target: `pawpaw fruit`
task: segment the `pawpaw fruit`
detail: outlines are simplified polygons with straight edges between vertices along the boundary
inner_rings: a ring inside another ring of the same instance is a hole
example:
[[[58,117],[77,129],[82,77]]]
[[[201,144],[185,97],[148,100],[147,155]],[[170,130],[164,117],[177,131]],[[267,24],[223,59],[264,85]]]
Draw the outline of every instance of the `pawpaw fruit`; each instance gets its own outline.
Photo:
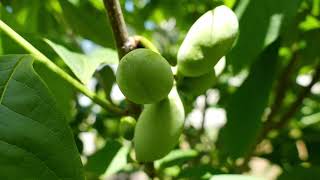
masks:
[[[174,78],[169,64],[160,54],[156,53],[151,50],[143,48],[139,48],[130,52],[123,57],[120,62],[116,74],[116,80],[122,93],[130,100],[135,103],[140,104],[147,104],[154,103],[166,98],[172,88]]]
[[[136,125],[136,121],[133,117],[129,116],[125,116],[120,119],[119,132],[120,134],[124,139],[131,140],[133,139],[135,126]]]
[[[234,43],[237,37],[238,31],[238,26],[239,26],[237,17],[232,10],[227,7],[223,5],[215,8],[207,12],[200,17],[192,26],[189,30],[179,49],[177,57],[178,65],[178,72],[185,76],[193,77],[200,76],[207,73],[211,70],[221,57],[222,57],[230,50]]]
[[[200,76],[196,77],[182,77],[180,81],[177,82],[177,85],[178,89],[187,94],[194,95],[192,96],[197,96],[202,94],[206,92],[206,90],[210,88],[214,85],[217,80],[214,69],[213,71],[212,69],[210,72]]]
[[[169,94],[169,97],[157,103],[145,105],[145,106],[139,118],[135,129],[134,138],[134,142],[136,157],[137,161],[142,162],[150,162],[161,158],[171,151],[178,142],[180,136],[182,132],[185,117],[184,110],[182,103],[178,94],[175,87]]]

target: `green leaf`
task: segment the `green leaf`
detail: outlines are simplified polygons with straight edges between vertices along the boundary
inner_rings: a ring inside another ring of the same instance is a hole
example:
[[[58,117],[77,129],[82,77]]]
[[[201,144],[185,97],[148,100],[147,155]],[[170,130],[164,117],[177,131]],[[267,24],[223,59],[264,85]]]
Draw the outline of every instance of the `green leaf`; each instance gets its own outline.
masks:
[[[240,34],[236,45],[227,57],[228,62],[233,66],[235,72],[239,72],[243,67],[250,66],[257,57],[263,50],[266,47],[276,40],[281,33],[281,30],[284,31],[283,28],[293,20],[301,2],[301,0],[270,0],[266,1],[246,0],[242,0],[237,7],[236,12],[240,20],[239,23]]]
[[[103,11],[97,11],[97,9],[93,7],[89,1],[84,5],[80,7],[74,5],[68,1],[64,0],[58,0],[62,8],[64,17],[68,24],[74,32],[85,38],[95,42],[96,43],[102,45],[106,47],[113,47],[113,39],[111,29],[108,22],[106,15]]]
[[[224,128],[222,128],[218,141],[219,145],[221,145],[220,150],[227,155],[234,157],[241,157],[254,145],[262,124],[262,115],[267,105],[269,96],[275,76],[276,70],[279,41],[277,41],[268,47],[264,52],[256,63],[252,67],[248,77],[232,96],[226,108],[227,114],[227,122]]]
[[[162,169],[173,166],[177,165],[181,165],[188,161],[193,159],[197,157],[198,156],[198,152],[194,150],[183,150],[177,149],[179,150],[174,150],[172,151],[167,155],[163,158],[155,162],[155,167],[156,165],[157,169]]]
[[[117,54],[114,50],[106,48],[102,48],[94,51],[91,54],[87,55],[82,54],[73,52],[60,45],[54,43],[48,40],[45,40],[62,59],[71,70],[81,82],[85,84],[89,82],[97,68],[102,64],[114,64],[118,63],[118,58]]]
[[[80,180],[84,179],[81,161],[78,153],[70,130],[64,117],[59,112],[54,100],[43,82],[33,69],[32,65],[33,60],[30,56],[22,55],[9,55],[5,56],[0,56],[0,179],[39,179],[54,180],[59,179],[67,180],[71,179]]]
[[[41,63],[39,63],[36,61],[33,65],[35,70],[44,81],[57,102],[57,107],[61,113],[62,112],[63,112],[68,122],[71,120],[74,114],[75,110],[75,101],[74,103],[75,95],[75,91],[71,85],[58,75],[53,72],[46,67],[46,66]]]
[[[316,166],[308,168],[298,167],[298,166],[288,170],[284,171],[280,176],[278,179],[279,180],[313,180],[320,179],[320,167],[318,166]]]
[[[233,175],[229,174],[227,175],[215,175],[209,180],[266,180],[266,179],[258,177],[251,176],[247,175]]]
[[[97,177],[102,175],[107,176],[108,176],[122,169],[127,163],[127,159],[126,159],[128,151],[128,147],[124,146],[122,146],[122,144],[117,141],[113,140],[109,140],[104,147],[88,158],[88,161],[85,167],[86,172],[91,176],[93,176]]]

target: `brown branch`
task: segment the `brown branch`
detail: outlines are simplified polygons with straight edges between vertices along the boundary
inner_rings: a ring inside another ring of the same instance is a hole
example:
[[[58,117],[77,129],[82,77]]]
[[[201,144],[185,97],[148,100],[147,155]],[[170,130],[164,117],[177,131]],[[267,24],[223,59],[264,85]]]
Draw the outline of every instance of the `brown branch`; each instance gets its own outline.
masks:
[[[125,22],[123,16],[119,1],[117,0],[103,0],[105,8],[106,8],[109,20],[112,28],[113,34],[113,36],[115,40],[116,46],[118,50],[119,58],[120,59],[127,53],[134,48],[134,46],[129,37],[128,34]]]

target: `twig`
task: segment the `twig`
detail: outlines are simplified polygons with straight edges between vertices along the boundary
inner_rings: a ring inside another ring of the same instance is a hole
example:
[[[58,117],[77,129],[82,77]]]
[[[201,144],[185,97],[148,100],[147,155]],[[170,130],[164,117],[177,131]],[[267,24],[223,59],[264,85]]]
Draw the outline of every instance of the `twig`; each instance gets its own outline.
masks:
[[[72,77],[55,64],[47,57],[27,41],[21,36],[17,33],[1,20],[0,21],[0,30],[1,30],[20,45],[22,47],[27,51],[31,53],[35,58],[53,72],[55,73],[68,82],[69,84],[89,98],[94,102],[107,110],[117,114],[123,114],[124,112],[123,110],[117,107],[113,106],[110,102],[106,100],[101,98],[94,93],[89,90],[88,88]]]
[[[104,5],[107,10],[108,17],[112,28],[113,34],[114,39],[115,37],[115,41],[118,51],[119,57],[120,59],[127,53],[134,48],[128,35],[128,34],[125,22],[123,16],[119,1],[117,0],[104,0]]]

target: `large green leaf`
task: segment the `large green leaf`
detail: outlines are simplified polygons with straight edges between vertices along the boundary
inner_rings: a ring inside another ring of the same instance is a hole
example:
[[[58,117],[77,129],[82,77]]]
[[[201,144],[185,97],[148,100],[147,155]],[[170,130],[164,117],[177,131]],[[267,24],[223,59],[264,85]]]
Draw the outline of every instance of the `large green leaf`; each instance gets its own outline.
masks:
[[[73,52],[60,45],[54,43],[48,40],[45,41],[55,50],[55,51],[62,59],[72,71],[76,76],[79,80],[85,84],[89,82],[97,68],[102,64],[115,64],[118,62],[118,58],[117,53],[113,49],[103,48],[93,51],[91,54],[87,55],[82,54]]]
[[[240,20],[239,25],[240,32],[237,44],[236,45],[227,57],[228,62],[232,65],[236,73],[242,68],[251,64],[263,50],[266,47],[272,43],[281,33],[281,28],[285,28],[287,24],[291,22],[295,16],[295,15],[300,4],[301,0],[269,0],[265,1],[249,0],[241,0],[237,7],[236,12]]]
[[[80,180],[84,179],[81,161],[78,153],[70,130],[64,117],[58,112],[55,102],[47,88],[43,82],[33,69],[32,65],[33,60],[30,56],[24,55],[9,55],[5,56],[0,56],[0,179],[14,180],[19,179],[39,179],[54,180],[58,179],[65,180]]]
[[[251,71],[247,79],[231,97],[226,108],[227,114],[227,121],[226,125],[222,130],[219,136],[218,142],[222,152],[233,157],[237,157],[242,156],[253,146],[255,142],[262,123],[261,117],[267,105],[269,96],[276,71],[277,58],[279,45],[279,41],[277,41],[266,49],[257,62],[252,66]]]

